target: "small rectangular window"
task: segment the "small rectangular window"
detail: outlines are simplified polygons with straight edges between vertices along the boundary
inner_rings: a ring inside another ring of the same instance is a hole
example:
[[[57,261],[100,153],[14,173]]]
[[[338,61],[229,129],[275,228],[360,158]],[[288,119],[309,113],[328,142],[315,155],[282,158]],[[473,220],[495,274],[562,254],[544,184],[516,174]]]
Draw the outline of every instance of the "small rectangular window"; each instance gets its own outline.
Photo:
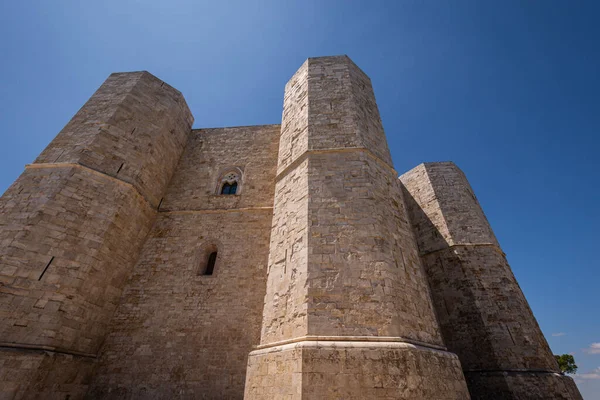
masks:
[[[206,268],[204,274],[205,275],[211,275],[213,274],[216,261],[217,257],[217,252],[212,252],[209,256]]]

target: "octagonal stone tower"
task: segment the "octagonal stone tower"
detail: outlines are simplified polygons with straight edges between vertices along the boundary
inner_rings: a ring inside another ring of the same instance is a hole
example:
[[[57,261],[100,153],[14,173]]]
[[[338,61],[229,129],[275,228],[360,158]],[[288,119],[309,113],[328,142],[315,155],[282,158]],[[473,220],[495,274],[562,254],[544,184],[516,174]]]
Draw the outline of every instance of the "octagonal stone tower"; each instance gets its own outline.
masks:
[[[51,396],[82,397],[96,356],[108,332],[109,323],[119,301],[119,297],[155,217],[157,207],[186,143],[193,119],[181,93],[146,72],[112,74],[33,163],[29,165],[0,199],[0,363],[2,367],[1,398],[37,398]]]
[[[405,196],[431,289],[444,340],[449,349],[460,357],[472,398],[485,400],[542,399],[573,400],[582,398],[571,378],[560,374],[557,364],[490,226],[464,174],[452,162],[424,163],[400,177],[405,189]]]
[[[445,351],[403,200],[401,189],[394,170],[369,78],[346,56],[308,59],[286,85],[280,143],[261,343],[249,356],[245,399],[356,399],[360,398],[437,399],[465,399],[469,397],[457,356]]]

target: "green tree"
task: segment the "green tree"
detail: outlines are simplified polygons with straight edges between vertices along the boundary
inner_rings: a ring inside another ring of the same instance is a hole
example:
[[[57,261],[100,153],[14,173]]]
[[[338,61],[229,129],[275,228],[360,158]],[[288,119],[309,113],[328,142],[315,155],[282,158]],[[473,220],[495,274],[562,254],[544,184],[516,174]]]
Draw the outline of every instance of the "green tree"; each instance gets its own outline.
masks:
[[[555,355],[556,360],[562,373],[571,374],[575,374],[578,368],[575,362],[573,355],[569,354],[564,354],[560,355]]]

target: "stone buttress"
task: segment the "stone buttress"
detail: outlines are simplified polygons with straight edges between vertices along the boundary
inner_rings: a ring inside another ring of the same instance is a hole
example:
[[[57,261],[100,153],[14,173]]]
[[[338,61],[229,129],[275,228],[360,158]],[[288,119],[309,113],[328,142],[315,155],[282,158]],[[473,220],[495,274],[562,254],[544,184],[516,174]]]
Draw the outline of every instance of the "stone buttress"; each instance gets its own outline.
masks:
[[[181,93],[146,72],[112,74],[34,162],[30,164],[0,200],[0,398],[37,398],[42,393],[45,398],[81,398],[85,391],[96,355],[107,333],[109,321],[117,306],[122,289],[155,217],[156,210],[185,145],[193,119]]]
[[[488,222],[464,174],[451,162],[422,164],[402,176],[401,180],[405,188],[405,198],[416,234],[419,248],[431,289],[444,340],[449,350],[459,355],[472,399],[582,399],[572,379],[559,373],[558,366]]]
[[[360,398],[413,399],[468,399],[469,395],[458,358],[445,350],[402,195],[401,186],[393,167],[369,78],[346,56],[308,59],[286,85],[280,142],[261,344],[249,357],[245,393],[246,399],[356,399]]]

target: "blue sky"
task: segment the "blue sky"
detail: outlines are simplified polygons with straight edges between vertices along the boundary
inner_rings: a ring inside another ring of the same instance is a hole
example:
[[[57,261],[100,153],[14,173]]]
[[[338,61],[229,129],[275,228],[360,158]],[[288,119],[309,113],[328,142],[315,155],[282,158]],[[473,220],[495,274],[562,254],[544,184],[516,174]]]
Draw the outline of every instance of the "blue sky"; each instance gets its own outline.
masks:
[[[396,169],[401,173],[424,161],[454,160],[467,174],[554,353],[573,353],[581,369],[577,380],[586,399],[600,399],[600,366],[600,349],[594,354],[591,343],[600,343],[600,267],[596,251],[599,241],[600,103],[599,2],[590,1],[320,1],[126,1],[0,1],[0,135],[0,194],[19,176],[25,164],[32,161],[112,71],[148,70],[183,92],[196,119],[195,127],[210,127],[280,123],[284,84],[308,56],[348,54],[372,79]]]

